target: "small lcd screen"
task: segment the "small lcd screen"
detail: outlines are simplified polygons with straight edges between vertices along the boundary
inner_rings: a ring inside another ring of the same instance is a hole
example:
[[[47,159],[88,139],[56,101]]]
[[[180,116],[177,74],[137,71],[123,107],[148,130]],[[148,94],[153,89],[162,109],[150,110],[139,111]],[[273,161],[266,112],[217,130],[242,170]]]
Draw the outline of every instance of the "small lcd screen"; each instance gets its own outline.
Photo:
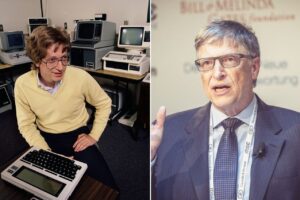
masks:
[[[5,87],[0,87],[0,107],[10,104],[10,101],[7,93]]]
[[[142,45],[143,39],[144,28],[142,27],[122,27],[121,30],[120,34],[121,34],[119,43],[122,45],[138,45],[138,46]]]
[[[78,38],[81,39],[93,39],[94,35],[94,24],[92,23],[82,23],[78,24]]]
[[[24,44],[23,39],[23,35],[21,34],[9,34],[7,35],[9,47],[23,47]]]
[[[56,197],[58,197],[61,192],[65,186],[65,183],[60,182],[44,175],[38,172],[32,170],[24,166],[22,166],[13,176],[33,186],[42,190],[43,191]]]

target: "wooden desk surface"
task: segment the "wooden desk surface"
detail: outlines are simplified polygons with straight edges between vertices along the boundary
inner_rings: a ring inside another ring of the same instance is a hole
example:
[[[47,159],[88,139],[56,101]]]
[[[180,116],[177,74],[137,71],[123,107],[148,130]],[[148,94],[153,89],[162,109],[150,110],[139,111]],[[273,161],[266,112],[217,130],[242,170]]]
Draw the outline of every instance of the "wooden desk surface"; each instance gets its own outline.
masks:
[[[0,64],[0,69],[4,69],[12,67],[12,65],[8,64]]]
[[[97,199],[106,200],[116,200],[119,194],[119,192],[118,192],[98,181],[88,176],[84,175],[75,189],[69,200],[99,200]],[[0,200],[4,199],[7,200],[29,200],[33,195],[15,186],[0,179]],[[11,161],[6,164],[5,165],[0,167],[0,171],[4,170],[11,162]]]
[[[71,65],[69,66],[76,67],[77,67],[92,73],[102,75],[112,76],[122,78],[138,81],[143,79],[146,75],[148,73],[146,73],[142,75],[137,75],[126,73],[119,72],[106,70],[98,69],[100,70],[94,70],[83,67]]]
[[[142,75],[137,75],[125,73],[113,71],[98,69],[100,70],[94,70],[83,67],[71,65],[69,66],[76,67],[77,67],[95,74],[104,75],[108,76],[117,77],[121,78],[128,79],[136,81],[142,80],[146,75],[148,73],[146,73]],[[5,69],[13,67],[13,65],[5,64],[0,64],[0,70],[3,69]]]

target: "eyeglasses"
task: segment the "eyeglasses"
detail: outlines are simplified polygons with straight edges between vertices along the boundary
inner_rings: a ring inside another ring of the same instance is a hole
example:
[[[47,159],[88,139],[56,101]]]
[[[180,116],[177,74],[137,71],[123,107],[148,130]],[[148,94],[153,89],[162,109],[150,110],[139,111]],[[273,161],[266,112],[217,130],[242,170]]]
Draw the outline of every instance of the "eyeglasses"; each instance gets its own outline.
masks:
[[[245,58],[252,59],[253,57],[249,55],[239,54],[228,54],[222,56],[216,57],[202,58],[195,60],[195,64],[199,71],[208,71],[213,69],[215,65],[215,61],[218,59],[223,68],[231,68],[236,67],[240,64],[241,58]]]
[[[55,57],[48,59],[50,60],[43,61],[42,59],[42,62],[46,64],[46,67],[50,70],[54,69],[58,64],[58,63],[60,60],[63,66],[67,66],[69,63],[69,56],[63,56],[60,58],[55,58]]]

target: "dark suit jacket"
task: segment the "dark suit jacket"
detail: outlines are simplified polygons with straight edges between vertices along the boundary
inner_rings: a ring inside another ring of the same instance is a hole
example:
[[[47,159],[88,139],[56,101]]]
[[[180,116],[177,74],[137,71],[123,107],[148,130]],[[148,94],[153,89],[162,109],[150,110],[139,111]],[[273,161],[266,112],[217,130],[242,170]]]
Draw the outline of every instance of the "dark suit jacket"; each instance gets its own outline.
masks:
[[[152,183],[153,183],[153,199],[162,200],[169,200],[173,199],[186,200],[204,200],[209,199],[208,151],[208,145],[210,102],[206,106],[172,115],[167,118],[165,125],[163,140],[157,154],[158,156],[154,168]],[[265,143],[265,154],[261,157],[254,157],[251,168],[250,200],[300,200],[300,113],[281,108],[271,106],[267,105],[258,98],[258,109],[255,132],[254,151],[259,148],[261,143]]]

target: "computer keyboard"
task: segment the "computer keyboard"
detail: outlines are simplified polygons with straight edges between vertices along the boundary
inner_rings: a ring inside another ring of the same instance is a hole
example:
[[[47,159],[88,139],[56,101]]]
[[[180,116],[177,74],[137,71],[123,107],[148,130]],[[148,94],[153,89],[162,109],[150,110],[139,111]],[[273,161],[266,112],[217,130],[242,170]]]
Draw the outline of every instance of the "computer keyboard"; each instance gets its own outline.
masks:
[[[77,170],[81,170],[81,166],[75,164],[74,161],[59,155],[40,149],[41,150],[34,150],[25,155],[21,160],[22,161],[26,162],[31,163],[36,167],[43,169],[51,173],[53,173],[57,174],[61,177],[73,180],[75,177]]]
[[[70,196],[83,176],[87,169],[87,164],[55,153],[50,151],[43,150],[35,147],[31,147],[11,164],[1,172],[1,178],[6,181],[29,192],[42,199],[47,200],[67,200]]]

